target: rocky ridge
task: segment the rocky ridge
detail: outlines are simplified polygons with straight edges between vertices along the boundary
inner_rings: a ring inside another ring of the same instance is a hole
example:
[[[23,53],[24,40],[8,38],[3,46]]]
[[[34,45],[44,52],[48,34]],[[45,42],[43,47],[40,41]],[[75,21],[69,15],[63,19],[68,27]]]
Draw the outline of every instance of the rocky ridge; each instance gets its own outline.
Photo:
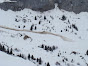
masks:
[[[88,10],[87,6],[88,8],[88,3],[87,5],[88,1],[88,0],[26,0],[28,1],[22,0],[10,0],[13,1],[18,1],[16,2],[8,2],[0,3],[0,8],[6,11],[10,9],[14,11],[19,11],[24,9],[25,8],[29,8],[33,10],[42,12],[53,9],[55,7],[55,3],[57,3],[59,8],[62,9],[69,11],[72,11],[76,13],[85,12],[87,12]]]

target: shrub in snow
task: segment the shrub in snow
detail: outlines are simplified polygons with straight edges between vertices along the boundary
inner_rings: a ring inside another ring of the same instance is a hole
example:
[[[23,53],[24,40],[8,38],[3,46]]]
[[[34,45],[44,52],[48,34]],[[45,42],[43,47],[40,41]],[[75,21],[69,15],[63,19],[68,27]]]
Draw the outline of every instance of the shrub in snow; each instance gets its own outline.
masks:
[[[71,54],[75,54],[75,55],[79,53],[75,51],[72,51]]]

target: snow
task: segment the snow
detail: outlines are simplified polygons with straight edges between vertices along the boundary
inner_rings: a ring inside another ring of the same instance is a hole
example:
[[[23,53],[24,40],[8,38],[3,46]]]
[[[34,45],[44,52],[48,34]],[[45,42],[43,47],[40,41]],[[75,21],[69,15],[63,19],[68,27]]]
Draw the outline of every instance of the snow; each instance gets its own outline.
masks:
[[[0,3],[2,3],[6,0],[0,0]]]
[[[0,3],[9,2],[16,2],[16,1],[4,0],[0,0]]]
[[[21,65],[22,66],[29,66],[27,65],[34,66],[46,66],[45,62],[46,63],[49,62],[50,64],[50,66],[87,66],[88,64],[88,55],[87,57],[86,52],[88,49],[88,21],[88,14],[87,12],[83,12],[78,14],[76,14],[72,12],[68,12],[64,10],[60,10],[60,9],[56,7],[57,8],[41,13],[42,12],[33,11],[29,9],[25,9],[21,11],[18,11],[14,12],[10,10],[6,11],[0,10],[0,26],[2,26],[17,29],[21,30],[25,30],[25,29],[30,31],[31,25],[33,25],[33,30],[31,31],[39,32],[43,32],[43,31],[52,33],[57,35],[58,34],[62,36],[66,37],[74,41],[65,41],[61,38],[58,36],[47,34],[41,34],[29,32],[23,31],[16,31],[8,29],[2,28],[0,28],[0,43],[3,45],[7,45],[11,48],[13,48],[13,50],[14,56],[5,54],[6,53],[0,52],[0,61],[2,66],[9,66],[16,65],[14,64],[18,63],[17,66]],[[21,59],[23,58],[16,57],[16,56],[21,53],[24,54],[26,58],[27,58],[28,54],[33,55],[34,55],[35,58],[40,58],[40,56],[43,62],[42,65],[39,65],[35,60],[31,60],[25,59],[27,60]],[[52,52],[51,51],[47,51],[42,48],[37,47],[42,45],[43,44],[49,46],[54,46],[58,47],[57,49]],[[24,40],[25,35],[29,36],[30,38]],[[74,23],[77,28],[79,29],[77,30],[73,27],[72,26]],[[62,19],[63,14],[66,18],[66,20]],[[56,62],[59,62],[60,64],[61,65],[56,65]],[[71,53],[73,52],[77,52],[77,54]],[[67,62],[65,59],[66,57],[68,60]],[[17,48],[19,51],[14,50]],[[71,25],[71,29],[69,28]],[[32,42],[31,39],[31,38],[32,38]],[[57,55],[59,54],[60,56]],[[9,59],[10,61],[7,60]],[[40,25],[39,23],[40,21]],[[36,26],[36,30],[35,28]],[[67,32],[66,30],[67,28]],[[83,60],[82,58],[83,56]],[[64,62],[63,60],[64,58]],[[72,60],[73,58],[73,62]],[[36,18],[38,19],[35,19]],[[5,64],[6,62],[6,65]]]
[[[0,61],[1,59],[0,64],[2,66],[26,66],[24,65],[29,66],[29,65],[36,66],[31,62],[27,61],[19,58],[18,57],[14,57],[6,54],[0,51]],[[19,61],[18,62],[18,60],[19,60]],[[26,62],[25,63],[25,61],[26,61]]]

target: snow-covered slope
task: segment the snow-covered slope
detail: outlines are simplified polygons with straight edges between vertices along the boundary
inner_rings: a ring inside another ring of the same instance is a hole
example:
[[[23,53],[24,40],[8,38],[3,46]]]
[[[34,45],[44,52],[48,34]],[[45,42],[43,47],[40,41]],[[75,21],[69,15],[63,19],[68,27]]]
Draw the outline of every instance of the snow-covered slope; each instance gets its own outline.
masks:
[[[47,64],[49,61],[50,66],[88,66],[88,57],[87,53],[88,47],[88,14],[87,12],[79,13],[81,14],[76,14],[72,12],[68,12],[63,10],[61,10],[56,7],[55,9],[48,11],[42,13],[33,11],[29,9],[25,9],[21,11],[14,12],[9,10],[10,11],[6,11],[0,10],[0,44],[6,48],[5,52],[3,49],[3,52],[7,53],[8,54],[6,51],[13,49],[12,50],[12,55],[11,53],[9,54],[13,56],[12,57],[8,56],[5,56],[8,60],[8,57],[13,59],[14,60],[15,60],[16,56],[18,57],[18,55],[23,54],[23,59],[22,59],[18,59],[17,62],[21,62],[21,60],[24,62],[25,62],[23,66],[25,66],[26,62],[28,63],[29,60],[29,66],[48,66]],[[37,58],[42,60],[40,64],[38,60],[37,62]],[[34,56],[34,58],[27,59],[30,57],[29,56],[30,53],[30,56]],[[2,58],[0,56],[0,62],[3,62],[2,60],[4,56]],[[15,64],[12,60],[11,63],[15,65]],[[31,62],[35,65],[31,65],[30,63]],[[8,63],[8,61],[4,60],[4,61]],[[4,66],[5,66],[4,63],[1,64]],[[0,54],[4,54],[2,53],[0,53]],[[11,58],[14,57],[15,57],[15,58]],[[23,61],[24,58],[25,60]]]
[[[26,66],[24,65],[28,66],[30,65],[33,66],[37,66],[31,62],[27,61],[25,63],[25,60],[20,58],[11,56],[4,53],[0,51],[0,65],[3,66]],[[18,60],[19,60],[19,61],[18,62]]]

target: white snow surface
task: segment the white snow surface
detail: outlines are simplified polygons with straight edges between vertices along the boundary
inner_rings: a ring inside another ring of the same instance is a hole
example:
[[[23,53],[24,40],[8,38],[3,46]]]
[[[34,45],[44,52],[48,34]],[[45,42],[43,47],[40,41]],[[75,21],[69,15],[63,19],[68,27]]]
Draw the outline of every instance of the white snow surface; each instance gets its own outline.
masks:
[[[0,3],[9,2],[16,2],[16,1],[4,0],[0,0]]]
[[[33,29],[32,31],[40,32],[44,31],[46,32],[50,32],[55,34],[59,34],[68,38],[74,41],[65,41],[59,37],[57,36],[46,34],[38,34],[30,32],[22,31],[17,31],[1,28],[0,29],[0,44],[9,46],[9,48],[13,48],[14,57],[13,55],[7,55],[6,53],[0,52],[0,65],[3,66],[38,66],[46,66],[46,62],[47,64],[49,61],[50,66],[88,66],[88,55],[86,55],[86,51],[88,50],[88,13],[86,12],[82,12],[78,14],[76,14],[72,12],[68,12],[64,10],[61,10],[57,7],[53,9],[42,13],[40,12],[33,11],[29,9],[25,9],[21,11],[17,11],[15,12],[10,10],[6,11],[0,10],[0,26],[11,27],[9,28],[20,29],[25,29],[30,30],[31,26],[32,25],[33,25]],[[34,60],[28,60],[28,59],[25,60],[16,56],[21,53],[24,54],[26,58],[27,58],[28,54],[33,55],[34,55],[35,58],[40,58],[40,56],[42,60],[42,64],[40,65]],[[54,46],[59,47],[56,49],[52,51],[54,52],[44,50],[43,48],[38,48],[43,44],[49,46]],[[29,38],[25,40],[23,39],[25,35],[26,35],[32,38],[32,42],[30,38]],[[73,27],[72,26],[74,23],[77,28],[79,30],[77,30]],[[64,15],[66,18],[66,19],[61,17]],[[17,48],[19,51],[14,50]],[[75,54],[71,52],[76,52],[76,54]],[[57,55],[59,54],[60,56]],[[67,61],[66,59],[67,57]],[[59,63],[61,64],[58,64]]]
[[[36,65],[29,61],[24,62],[26,61],[20,58],[11,56],[4,53],[0,51],[0,61],[1,59],[0,64],[2,66],[26,66],[24,65],[28,66],[31,65],[32,66],[36,66]],[[19,60],[19,61],[18,62],[18,60]]]

